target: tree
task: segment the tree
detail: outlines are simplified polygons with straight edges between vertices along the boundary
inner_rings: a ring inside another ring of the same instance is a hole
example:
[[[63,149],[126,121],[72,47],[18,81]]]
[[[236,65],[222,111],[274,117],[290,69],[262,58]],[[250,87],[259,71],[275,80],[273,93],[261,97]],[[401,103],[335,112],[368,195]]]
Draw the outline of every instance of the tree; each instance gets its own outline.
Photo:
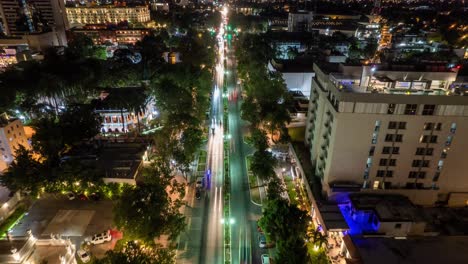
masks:
[[[274,177],[269,181],[267,188],[268,192],[267,193],[267,198],[268,200],[281,199],[281,195],[285,190],[279,179],[280,178]]]
[[[181,186],[176,183],[169,175],[166,167],[153,166],[150,168],[145,168],[143,173],[146,180],[134,188],[123,194],[117,203],[114,208],[114,221],[117,227],[122,229],[130,239],[140,239],[150,244],[154,243],[154,239],[159,236],[165,234],[169,235],[170,239],[175,239],[185,227],[185,223],[184,216],[178,211],[181,205],[180,198],[173,200],[170,198],[181,190]]]
[[[24,146],[20,145],[16,152],[15,158],[1,178],[2,185],[8,187],[12,191],[24,190],[25,191],[31,192],[32,195],[37,195],[41,187],[44,180],[42,176],[43,171],[43,167],[41,163],[34,159],[31,151],[26,149]]]
[[[94,263],[99,264],[163,264],[175,264],[175,252],[170,249],[158,247],[154,248],[141,245],[133,241],[129,241],[124,247],[121,251],[115,251],[111,250],[106,252],[106,256],[104,258],[95,260]]]
[[[270,152],[266,150],[257,150],[253,155],[250,169],[251,169],[252,173],[256,176],[263,180],[268,180],[275,176],[274,166],[276,165],[276,160]]]
[[[302,263],[308,263],[308,259],[309,259],[307,251],[307,247],[303,238],[292,237],[284,240],[279,240],[276,246],[277,251],[275,259],[275,263],[293,264]]]
[[[307,213],[299,209],[294,205],[289,204],[285,199],[275,199],[273,200],[268,200],[263,212],[262,218],[259,220],[259,224],[271,240],[276,241],[286,240],[295,238],[304,240],[307,228]]]
[[[60,114],[59,119],[59,125],[62,129],[62,133],[67,136],[64,138],[64,143],[70,145],[86,139],[90,139],[99,134],[101,128],[102,120],[99,114],[95,113],[93,107],[88,104],[84,104],[80,105],[74,105],[68,106],[64,112]]]

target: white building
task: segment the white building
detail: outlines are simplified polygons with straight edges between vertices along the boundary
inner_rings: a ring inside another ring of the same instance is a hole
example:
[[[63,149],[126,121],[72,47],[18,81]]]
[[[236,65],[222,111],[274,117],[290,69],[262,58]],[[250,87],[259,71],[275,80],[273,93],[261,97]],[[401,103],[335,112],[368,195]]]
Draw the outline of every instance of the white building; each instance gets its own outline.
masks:
[[[24,130],[22,122],[18,119],[10,119],[6,114],[0,115],[0,172],[8,168],[9,164],[15,159],[15,155],[16,151],[19,147],[21,145],[28,149],[30,148],[29,143]]]
[[[315,75],[313,71],[311,63],[303,63],[297,60],[289,61],[276,60],[272,60],[268,65],[268,69],[271,71],[280,71],[287,87],[288,91],[296,92],[300,92],[309,99],[310,96],[311,88],[312,84],[312,80]]]
[[[137,6],[133,7],[121,6],[114,6],[108,5],[106,6],[93,6],[89,7],[85,6],[71,7],[66,7],[66,13],[71,27],[78,26],[82,26],[86,24],[116,23],[124,21],[128,21],[130,24],[135,23],[142,23],[150,21],[150,12],[148,6]]]
[[[330,64],[314,65],[315,77],[312,82],[308,119],[306,131],[306,142],[310,147],[312,163],[315,167],[315,174],[321,178],[323,189],[331,199],[339,199],[340,195],[349,190],[373,192],[398,193],[408,196],[415,204],[432,204],[437,201],[448,202],[453,192],[466,192],[468,188],[467,172],[468,164],[465,160],[468,128],[468,98],[464,89],[450,87],[457,77],[457,72],[442,66],[423,65],[424,69],[409,65],[348,66],[341,64]],[[465,194],[464,199],[456,198],[466,202],[468,198]]]

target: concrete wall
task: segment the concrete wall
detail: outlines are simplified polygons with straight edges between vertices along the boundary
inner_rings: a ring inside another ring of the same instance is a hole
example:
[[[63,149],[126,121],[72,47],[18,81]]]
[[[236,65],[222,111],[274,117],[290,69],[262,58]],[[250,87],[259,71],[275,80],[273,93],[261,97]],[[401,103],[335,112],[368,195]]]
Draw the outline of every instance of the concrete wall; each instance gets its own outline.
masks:
[[[395,237],[402,236],[406,236],[411,229],[412,225],[412,222],[380,222],[379,227],[377,231],[379,233],[383,233],[389,236],[397,236]],[[398,229],[397,226],[401,226]]]
[[[300,91],[308,98],[310,97],[310,93],[312,84],[312,78],[316,75],[312,72],[303,72],[297,73],[285,72],[281,74],[285,82],[288,90],[293,91]]]

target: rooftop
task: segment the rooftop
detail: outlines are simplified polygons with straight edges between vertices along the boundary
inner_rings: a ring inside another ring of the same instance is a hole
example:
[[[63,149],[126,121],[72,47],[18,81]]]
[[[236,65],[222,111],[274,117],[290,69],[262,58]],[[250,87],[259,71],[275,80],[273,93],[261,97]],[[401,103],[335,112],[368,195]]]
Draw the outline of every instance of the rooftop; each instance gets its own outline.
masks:
[[[361,261],[357,263],[370,264],[378,263],[381,264],[396,264],[394,263],[405,264],[434,263],[468,263],[468,237],[442,236],[443,237],[408,237],[407,239],[377,238],[351,237],[357,255]]]
[[[343,216],[339,207],[335,204],[322,204],[324,205],[320,205],[318,209],[323,220],[325,227],[328,231],[338,231],[349,230],[349,227]]]
[[[92,166],[94,165],[101,169],[105,178],[133,179],[142,162],[144,154],[146,150],[146,145],[142,143],[119,143],[107,142],[100,146],[83,145],[68,153],[61,161],[74,160],[79,160],[84,163]]]
[[[272,60],[272,62],[271,63],[275,70],[279,71],[283,73],[313,73],[313,66],[314,62],[311,57],[306,56],[302,56],[292,60],[284,60],[278,59]]]
[[[390,222],[397,221],[409,221],[413,222],[422,220],[420,210],[412,204],[408,197],[402,195],[392,194],[383,194],[361,193],[354,193],[349,195],[350,202],[355,209],[365,211],[374,211],[378,217],[380,221],[386,221]]]
[[[355,21],[351,20],[315,20],[310,23],[310,27],[313,29],[322,29],[341,30],[356,30],[359,26]]]

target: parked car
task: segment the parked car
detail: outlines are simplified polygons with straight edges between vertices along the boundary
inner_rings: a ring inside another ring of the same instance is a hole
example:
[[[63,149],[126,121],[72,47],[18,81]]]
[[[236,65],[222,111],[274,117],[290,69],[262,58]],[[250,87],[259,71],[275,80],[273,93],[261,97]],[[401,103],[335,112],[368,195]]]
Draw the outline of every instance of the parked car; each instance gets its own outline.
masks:
[[[88,197],[95,201],[97,201],[101,200],[101,196],[100,193],[93,193]]]
[[[196,188],[201,188],[203,184],[203,177],[198,177],[196,181]]]
[[[66,195],[69,200],[74,200],[76,197],[74,193],[72,192],[68,192]]]
[[[258,222],[257,220],[257,230],[259,233],[263,233],[263,231]]]
[[[270,264],[270,258],[268,254],[262,254],[261,257],[262,264]]]
[[[258,238],[259,243],[259,247],[262,248],[266,248],[267,246],[266,237],[262,234],[260,234]]]
[[[195,194],[196,199],[199,200],[201,199],[201,191],[198,187]]]
[[[79,193],[78,198],[83,201],[88,200],[88,197],[84,194],[80,194]]]
[[[77,254],[82,263],[88,263],[91,259],[90,254],[86,251],[82,249],[79,249],[77,252]]]
[[[102,233],[96,234],[90,238],[87,240],[89,240],[88,242],[95,245],[98,244],[100,244],[111,241],[112,237],[110,233],[110,230],[108,230]]]

